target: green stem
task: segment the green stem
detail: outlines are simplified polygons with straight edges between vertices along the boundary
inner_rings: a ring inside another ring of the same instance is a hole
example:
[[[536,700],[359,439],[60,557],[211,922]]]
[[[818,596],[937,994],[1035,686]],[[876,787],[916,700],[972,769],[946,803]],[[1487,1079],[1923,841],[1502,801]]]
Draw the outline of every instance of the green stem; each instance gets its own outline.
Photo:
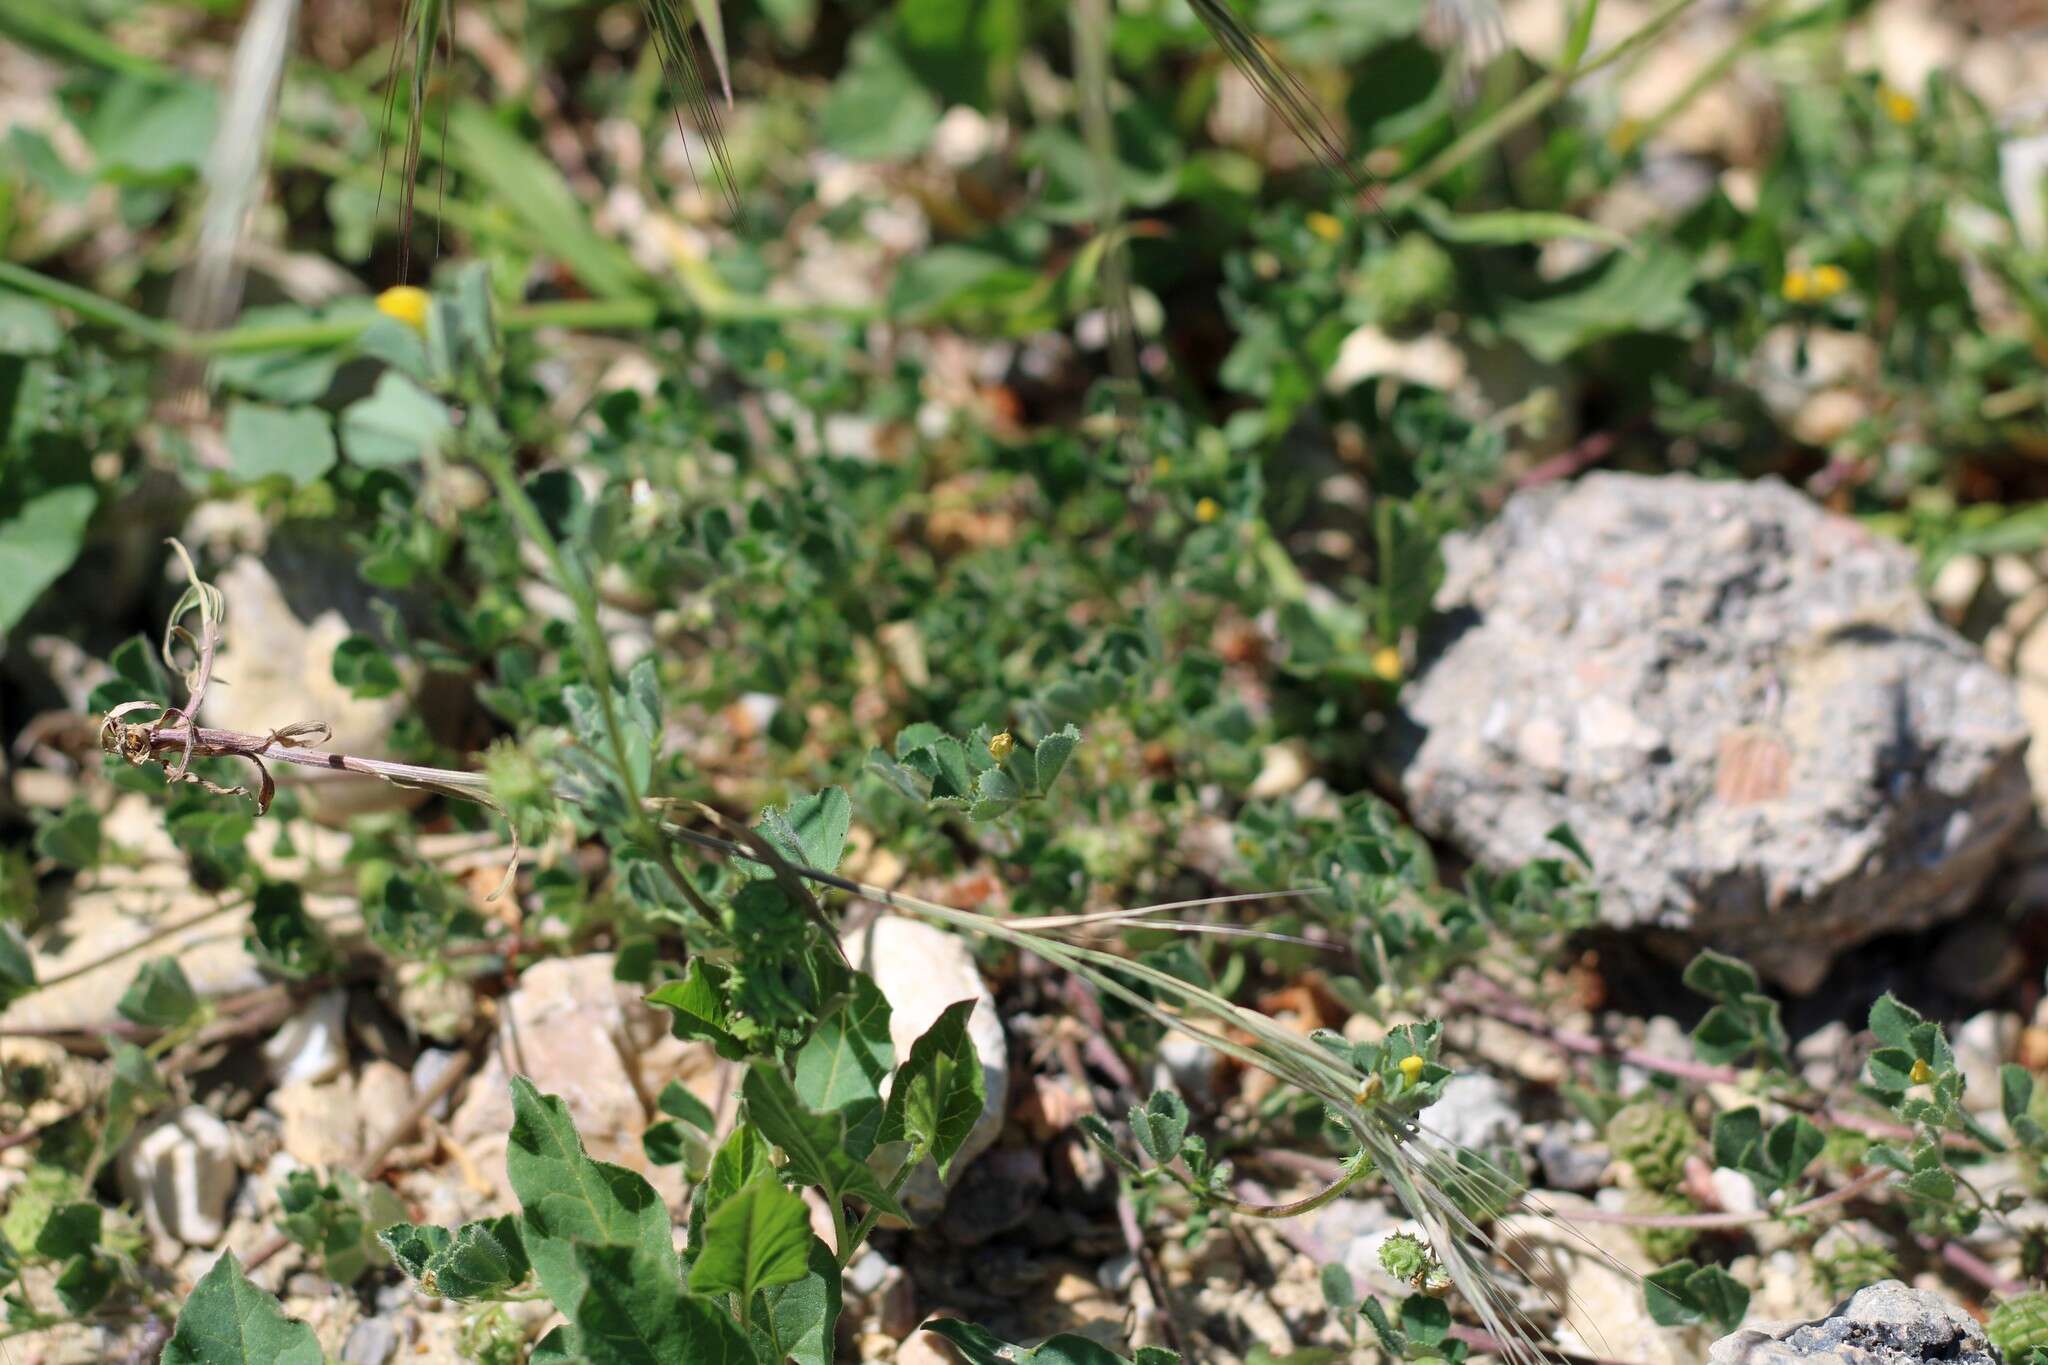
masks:
[[[1619,149],[1628,150],[1645,144],[1658,135],[1705,90],[1719,81],[1766,28],[1775,23],[1784,7],[1783,0],[1768,0],[1751,13],[1733,38],[1678,91],[1659,108],[1639,124],[1627,128]]]
[[[13,263],[0,261],[0,286],[28,296],[69,309],[88,321],[127,333],[159,350],[184,351],[194,339],[185,329],[144,315],[89,290],[57,280]]]
[[[843,1233],[843,1227],[835,1223],[835,1237],[838,1250],[837,1259],[840,1269],[844,1269],[872,1231],[881,1216],[879,1210],[871,1207],[853,1229],[850,1240]],[[916,1167],[925,1159],[926,1153],[922,1147],[914,1147],[911,1153],[891,1178],[887,1188],[892,1199],[899,1193]]]
[[[1486,151],[1558,100],[1580,79],[1631,56],[1663,32],[1693,4],[1695,0],[1668,0],[1641,28],[1595,58],[1551,72],[1392,187],[1382,199],[1383,212],[1395,214],[1476,155]]]
[[[658,819],[650,813],[632,769],[616,699],[608,648],[599,618],[597,592],[582,567],[564,554],[517,478],[508,455],[500,445],[479,443],[474,453],[522,531],[542,551],[559,586],[573,603],[585,670],[597,695],[612,763],[626,803],[627,832],[635,843],[652,855],[685,902],[711,926],[719,922],[715,912],[676,862],[673,844],[662,835]]]

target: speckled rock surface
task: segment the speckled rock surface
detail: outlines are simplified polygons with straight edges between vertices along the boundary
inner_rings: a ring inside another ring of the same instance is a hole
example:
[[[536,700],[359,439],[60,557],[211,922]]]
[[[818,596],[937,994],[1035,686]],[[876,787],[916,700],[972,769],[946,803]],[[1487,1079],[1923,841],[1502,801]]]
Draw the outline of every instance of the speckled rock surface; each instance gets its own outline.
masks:
[[[1401,781],[1418,823],[1498,868],[1557,853],[1546,833],[1567,823],[1591,854],[1609,922],[1652,932],[1676,953],[1703,942],[1742,955],[1791,990],[1812,989],[1837,951],[1880,933],[1919,927],[1965,910],[2027,815],[2026,728],[2011,684],[1924,606],[1911,553],[1773,481],[1738,484],[1602,473],[1517,495],[1493,524],[1449,542],[1438,605],[1447,615],[1427,665],[1403,696]]]
[[[1814,1362],[1818,1365],[1910,1365],[1938,1361],[1956,1365],[1996,1365],[1997,1358],[1973,1317],[1937,1295],[1890,1280],[1863,1287],[1826,1317],[1812,1322],[1740,1329],[1714,1343],[1708,1365],[1787,1365],[1791,1362]]]

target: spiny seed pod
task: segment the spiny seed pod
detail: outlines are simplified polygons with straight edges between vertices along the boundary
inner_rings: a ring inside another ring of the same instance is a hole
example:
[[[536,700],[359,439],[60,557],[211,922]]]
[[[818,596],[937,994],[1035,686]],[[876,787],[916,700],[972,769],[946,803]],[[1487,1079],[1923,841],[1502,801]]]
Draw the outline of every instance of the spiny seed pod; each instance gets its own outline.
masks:
[[[1604,1136],[1616,1156],[1629,1164],[1644,1187],[1664,1190],[1676,1184],[1683,1173],[1685,1159],[1696,1147],[1697,1134],[1688,1118],[1676,1109],[1655,1101],[1640,1101],[1624,1107],[1610,1119]]]
[[[2048,1292],[2032,1292],[2008,1299],[1994,1308],[1985,1326],[1987,1337],[2007,1361],[2016,1361],[2032,1347],[2048,1347]]]
[[[1380,1247],[1379,1258],[1382,1266],[1391,1276],[1426,1294],[1442,1295],[1450,1289],[1450,1277],[1429,1246],[1420,1239],[1408,1233],[1396,1233],[1388,1238]]]

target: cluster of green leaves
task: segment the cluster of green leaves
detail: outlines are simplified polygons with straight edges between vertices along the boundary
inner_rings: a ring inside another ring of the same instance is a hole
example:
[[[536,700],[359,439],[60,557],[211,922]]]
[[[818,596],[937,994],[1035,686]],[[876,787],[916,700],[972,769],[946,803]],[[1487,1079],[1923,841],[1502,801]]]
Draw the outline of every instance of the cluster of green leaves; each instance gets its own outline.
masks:
[[[1537,859],[1507,873],[1468,870],[1463,892],[1442,885],[1430,845],[1385,802],[1366,792],[1347,799],[1336,817],[1306,816],[1278,804],[1248,803],[1238,814],[1235,839],[1245,885],[1314,887],[1309,910],[1350,939],[1362,970],[1357,978],[1334,979],[1330,985],[1355,1008],[1379,1009],[1396,995],[1421,992],[1502,939],[1537,952],[1592,924],[1598,909],[1587,857],[1569,831],[1560,827],[1550,835],[1563,857]],[[1278,930],[1293,929],[1297,913],[1283,906],[1269,923]]]
[[[1354,1347],[1359,1344],[1359,1323],[1367,1324],[1387,1360],[1442,1361],[1456,1365],[1471,1353],[1467,1343],[1450,1338],[1451,1314],[1444,1297],[1451,1285],[1447,1274],[1425,1242],[1406,1234],[1396,1234],[1381,1245],[1380,1260],[1389,1275],[1415,1286],[1415,1292],[1404,1297],[1391,1318],[1375,1294],[1360,1296],[1348,1271],[1341,1264],[1326,1265],[1321,1271],[1320,1284],[1326,1308],[1344,1327]]]
[[[961,809],[976,821],[994,820],[1011,813],[1021,801],[1048,797],[1081,738],[1072,723],[1042,738],[1035,746],[1021,747],[1007,731],[991,736],[986,726],[979,727],[964,741],[947,734],[934,725],[923,723],[904,728],[896,737],[893,756],[879,748],[869,752],[868,767],[903,794],[934,809]]]

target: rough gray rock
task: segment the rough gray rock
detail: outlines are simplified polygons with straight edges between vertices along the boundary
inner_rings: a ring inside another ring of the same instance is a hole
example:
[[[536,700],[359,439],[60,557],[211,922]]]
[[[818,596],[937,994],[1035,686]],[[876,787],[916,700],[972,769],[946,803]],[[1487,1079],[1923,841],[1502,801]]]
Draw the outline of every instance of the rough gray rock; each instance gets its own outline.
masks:
[[[1835,953],[1876,934],[1924,926],[1965,910],[2031,806],[2022,758],[2028,733],[2011,684],[1931,614],[1916,590],[1911,554],[1774,481],[1726,485],[1692,478],[1594,474],[1573,485],[1518,494],[1493,524],[1446,544],[1446,580],[1438,596],[1447,637],[1403,698],[1403,786],[1418,823],[1499,868],[1558,853],[1546,833],[1567,823],[1593,857],[1604,916],[1679,954],[1702,942],[1741,954],[1791,990],[1811,990]]]
[[[1712,1347],[1708,1365],[1787,1365],[1791,1362],[1814,1362],[1818,1365],[1910,1365],[1938,1361],[1951,1365],[1996,1365],[1997,1358],[1973,1317],[1934,1293],[1913,1289],[1894,1279],[1863,1287],[1819,1321],[1745,1328],[1720,1339]]]

